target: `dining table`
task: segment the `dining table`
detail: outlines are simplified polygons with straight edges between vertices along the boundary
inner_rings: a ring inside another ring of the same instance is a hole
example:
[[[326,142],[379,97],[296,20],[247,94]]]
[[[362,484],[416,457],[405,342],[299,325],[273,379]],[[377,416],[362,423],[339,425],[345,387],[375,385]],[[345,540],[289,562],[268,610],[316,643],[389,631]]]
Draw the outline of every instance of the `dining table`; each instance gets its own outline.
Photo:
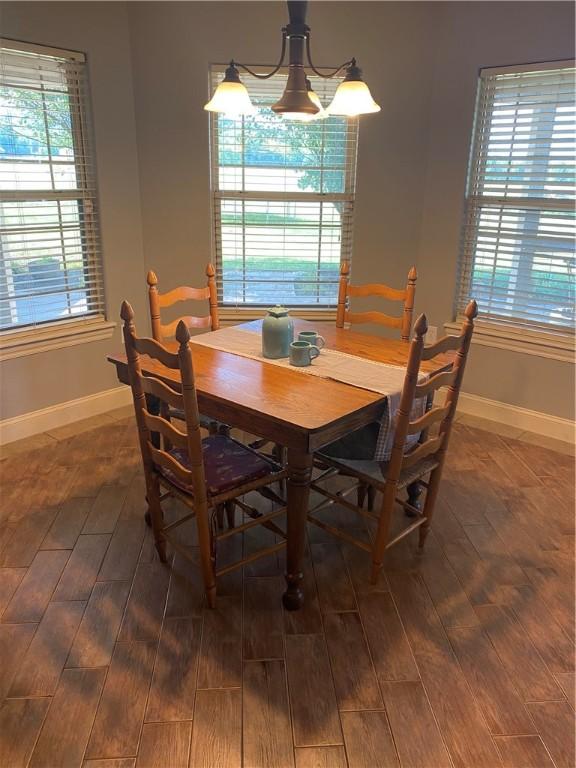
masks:
[[[382,393],[329,378],[307,375],[288,367],[280,367],[263,358],[255,359],[194,342],[199,337],[192,337],[191,344],[199,410],[204,415],[285,447],[287,460],[286,590],[283,595],[283,604],[288,611],[300,608],[304,600],[302,567],[304,554],[310,483],[314,452],[353,431],[382,418],[388,400]],[[410,346],[407,342],[335,327],[332,323],[294,319],[294,334],[313,329],[324,337],[326,348],[375,362],[406,368]],[[156,377],[175,389],[180,387],[180,373],[143,355],[140,360],[143,374]],[[421,372],[430,375],[446,369],[452,362],[451,354],[445,354],[421,363]],[[108,361],[114,365],[120,383],[129,384],[128,364],[124,353],[108,355]],[[260,334],[262,321],[257,319],[234,327]],[[174,352],[177,345],[173,342],[166,345]]]

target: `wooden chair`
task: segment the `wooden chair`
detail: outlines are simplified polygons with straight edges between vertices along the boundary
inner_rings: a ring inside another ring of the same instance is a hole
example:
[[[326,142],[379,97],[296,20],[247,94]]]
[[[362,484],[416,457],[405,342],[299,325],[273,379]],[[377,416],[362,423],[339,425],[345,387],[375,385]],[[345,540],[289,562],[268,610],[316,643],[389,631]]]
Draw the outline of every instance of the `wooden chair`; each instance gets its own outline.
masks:
[[[412,324],[417,272],[414,266],[409,270],[407,284],[404,289],[395,289],[383,284],[368,284],[360,286],[354,286],[349,283],[350,263],[345,261],[341,264],[337,312],[336,327],[343,328],[345,324],[373,323],[392,328],[396,328],[400,330],[402,340],[409,341]],[[373,311],[358,313],[351,312],[349,308],[349,297],[365,297],[367,296],[379,296],[389,300],[403,302],[403,314],[398,317],[388,315],[378,311]]]
[[[219,434],[201,438],[192,354],[189,344],[190,334],[185,322],[180,320],[175,330],[179,346],[177,353],[171,352],[154,339],[137,337],[133,321],[134,313],[128,302],[123,302],[121,312],[125,345],[146,483],[147,499],[157,552],[162,562],[167,560],[166,545],[168,541],[178,552],[192,560],[190,554],[173,535],[174,529],[191,518],[196,517],[201,568],[209,607],[214,607],[217,577],[257,558],[279,550],[285,546],[286,533],[272,520],[287,510],[284,501],[268,486],[286,477],[285,470],[249,448],[227,436]],[[281,542],[219,569],[217,565],[217,550],[219,541],[259,524],[264,525],[282,538]],[[142,376],[139,355],[147,355],[171,369],[180,369],[182,390],[178,392],[156,378]],[[147,405],[147,396],[184,412],[185,432],[175,428],[167,419],[150,412]],[[238,497],[256,489],[281,505],[268,514],[260,513]],[[164,522],[161,502],[168,496],[176,496],[191,512],[168,524]],[[234,528],[234,510],[237,505],[252,519]],[[152,433],[160,433],[164,445],[158,448],[152,441]],[[228,517],[229,529],[222,532],[224,511]]]
[[[371,553],[372,559],[371,582],[376,583],[383,561],[385,551],[414,530],[419,528],[419,547],[423,546],[430,528],[452,427],[477,313],[477,303],[471,300],[466,309],[464,322],[460,336],[446,336],[429,346],[423,345],[428,323],[424,314],[420,316],[415,325],[415,335],[410,345],[409,359],[397,415],[391,458],[386,464],[374,461],[356,462],[332,458],[320,453],[316,464],[324,469],[324,473],[311,484],[311,488],[328,498],[309,511],[308,520],[329,532]],[[378,523],[376,533],[371,543],[356,539],[347,533],[318,519],[315,515],[319,510],[336,503]],[[383,493],[379,515],[353,504],[344,498],[364,483]],[[437,373],[423,383],[419,383],[420,362],[450,350],[456,350],[455,359],[449,371]],[[426,397],[444,385],[448,387],[445,403],[440,407],[433,407],[422,416],[411,421],[411,414],[415,399]],[[417,480],[426,488],[426,498],[422,511],[397,497],[397,493]],[[412,514],[416,519],[391,540],[390,529],[393,510],[396,503]],[[319,483],[338,474],[355,477],[358,483],[333,494]],[[417,445],[405,453],[407,436],[421,433]],[[429,427],[439,422],[439,429],[436,435],[430,436]],[[421,479],[429,476],[427,483]]]
[[[160,343],[165,343],[166,339],[173,336],[180,320],[184,321],[188,328],[197,328],[215,330],[219,328],[217,293],[214,266],[209,262],[206,267],[207,285],[202,288],[196,288],[181,286],[162,294],[158,290],[158,280],[154,271],[149,271],[147,277],[150,312],[153,338]],[[209,304],[209,314],[204,316],[182,316],[167,324],[161,324],[161,309],[170,307],[179,302],[187,300],[203,301],[208,300]]]
[[[149,305],[153,339],[162,344],[174,336],[175,331],[180,320],[184,321],[188,328],[215,330],[219,329],[219,321],[217,295],[214,266],[208,262],[205,272],[207,279],[206,287],[196,288],[185,286],[181,286],[162,294],[158,290],[158,279],[155,272],[151,270],[147,275]],[[182,316],[167,324],[163,324],[161,320],[161,309],[170,307],[179,302],[188,300],[199,301],[209,301],[209,314],[202,316]],[[214,420],[201,415],[201,426],[213,434],[220,432],[224,434],[229,434],[229,427]],[[173,409],[167,409],[163,416],[184,420],[183,413]]]

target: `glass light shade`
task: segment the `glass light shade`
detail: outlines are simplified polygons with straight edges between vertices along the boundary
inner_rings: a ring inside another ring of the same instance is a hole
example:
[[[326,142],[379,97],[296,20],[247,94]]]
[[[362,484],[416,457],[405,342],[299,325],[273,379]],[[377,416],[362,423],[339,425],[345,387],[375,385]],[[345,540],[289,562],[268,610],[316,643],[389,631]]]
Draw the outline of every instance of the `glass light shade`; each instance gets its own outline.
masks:
[[[308,97],[313,104],[320,110],[316,114],[300,113],[283,113],[283,118],[300,122],[311,122],[320,119],[324,119],[328,117],[328,114],[323,107],[317,94],[310,88],[308,91]]]
[[[367,85],[361,80],[344,80],[338,87],[332,101],[325,111],[330,115],[341,115],[349,117],[354,117],[363,114],[380,112],[381,108],[374,100]]]
[[[257,111],[251,101],[247,89],[241,82],[229,82],[225,80],[217,86],[211,100],[203,108],[208,111],[222,113],[235,116],[244,115],[254,115]]]

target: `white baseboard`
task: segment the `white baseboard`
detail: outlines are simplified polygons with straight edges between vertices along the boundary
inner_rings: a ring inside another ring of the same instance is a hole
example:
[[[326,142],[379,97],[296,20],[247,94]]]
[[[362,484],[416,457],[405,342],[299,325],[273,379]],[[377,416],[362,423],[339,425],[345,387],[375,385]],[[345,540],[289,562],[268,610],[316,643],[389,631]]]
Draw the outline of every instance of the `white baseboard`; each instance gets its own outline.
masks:
[[[531,410],[470,394],[461,393],[459,398],[458,407],[459,412],[515,427],[524,431],[532,432],[554,438],[565,442],[574,443],[575,435],[575,424],[571,420]]]
[[[128,386],[120,386],[98,393],[59,404],[12,418],[0,421],[0,445],[29,437],[94,416],[103,414],[131,403],[131,392]],[[567,442],[573,443],[575,435],[575,424],[570,420],[469,394],[460,393],[458,412],[479,417],[550,437]]]
[[[0,446],[63,426],[94,416],[100,415],[132,403],[131,390],[126,386],[120,386],[91,395],[62,403],[15,417],[0,421]]]

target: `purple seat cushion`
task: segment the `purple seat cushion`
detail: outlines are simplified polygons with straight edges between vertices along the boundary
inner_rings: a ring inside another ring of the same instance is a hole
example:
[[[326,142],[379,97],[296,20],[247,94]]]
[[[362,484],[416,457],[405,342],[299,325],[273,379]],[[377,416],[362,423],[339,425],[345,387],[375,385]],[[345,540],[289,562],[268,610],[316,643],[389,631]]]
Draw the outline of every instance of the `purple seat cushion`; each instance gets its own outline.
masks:
[[[277,470],[274,465],[240,443],[223,435],[212,435],[202,440],[202,446],[205,474],[208,491],[212,495],[217,495],[233,488],[263,477]],[[158,466],[158,471],[183,491],[193,494],[193,487],[184,483],[172,472],[168,469]],[[186,468],[191,469],[187,451],[181,448],[172,448],[169,453],[181,464]]]

